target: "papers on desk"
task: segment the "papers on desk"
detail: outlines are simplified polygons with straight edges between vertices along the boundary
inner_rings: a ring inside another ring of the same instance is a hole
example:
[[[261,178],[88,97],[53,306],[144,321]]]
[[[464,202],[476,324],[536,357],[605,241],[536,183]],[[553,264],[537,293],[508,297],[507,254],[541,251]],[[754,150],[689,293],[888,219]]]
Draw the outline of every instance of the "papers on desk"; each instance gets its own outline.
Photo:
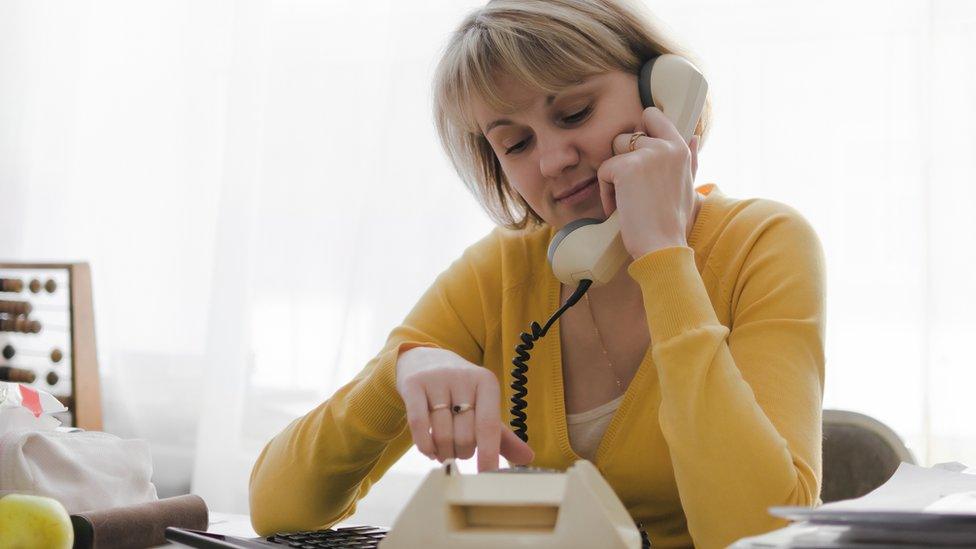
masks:
[[[928,468],[902,463],[890,479],[880,487],[860,498],[830,503],[816,508],[800,507],[770,507],[770,514],[796,521],[788,527],[762,535],[743,539],[730,546],[735,549],[762,548],[864,548],[896,545],[901,549],[937,547],[976,547],[976,470],[956,462],[950,462]]]

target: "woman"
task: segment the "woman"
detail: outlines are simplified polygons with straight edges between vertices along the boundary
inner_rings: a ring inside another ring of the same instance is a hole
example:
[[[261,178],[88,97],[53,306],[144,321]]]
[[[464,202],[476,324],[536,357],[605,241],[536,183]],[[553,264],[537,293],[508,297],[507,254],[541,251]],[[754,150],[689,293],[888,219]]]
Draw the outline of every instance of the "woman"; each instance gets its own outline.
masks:
[[[435,115],[442,143],[460,175],[500,226],[470,248],[440,275],[372,361],[325,403],[287,427],[262,451],[251,476],[251,517],[257,532],[328,527],[354,513],[356,502],[412,444],[435,459],[478,457],[479,471],[497,468],[499,453],[513,463],[564,470],[580,457],[593,461],[656,547],[718,547],[786,524],[766,513],[770,505],[819,505],[821,473],[821,409],[824,375],[824,264],[819,241],[808,223],[792,208],[769,200],[727,198],[714,184],[693,188],[699,140],[707,133],[709,108],[688,145],[658,108],[642,109],[635,79],[643,60],[660,53],[683,53],[625,0],[496,0],[468,16],[454,33],[438,67],[434,83]],[[618,209],[623,241],[632,259],[607,285],[591,288],[582,302],[568,310],[532,351],[527,387],[528,445],[508,427],[512,356],[528,323],[547,319],[576,289],[560,285],[547,264],[547,244],[558,229],[579,217],[604,218]]]

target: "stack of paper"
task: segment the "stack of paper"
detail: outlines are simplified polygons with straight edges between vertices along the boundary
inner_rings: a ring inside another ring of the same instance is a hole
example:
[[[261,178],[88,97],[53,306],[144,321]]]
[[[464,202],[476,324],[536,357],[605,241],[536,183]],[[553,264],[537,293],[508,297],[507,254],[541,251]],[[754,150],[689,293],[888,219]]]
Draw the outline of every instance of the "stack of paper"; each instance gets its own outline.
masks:
[[[976,547],[976,471],[956,462],[926,468],[902,463],[891,478],[879,488],[860,498],[831,503],[816,508],[800,507],[771,507],[770,514],[796,521],[788,527],[765,534],[740,540],[731,546],[735,549],[754,548],[856,548],[895,546],[904,549],[938,547]]]

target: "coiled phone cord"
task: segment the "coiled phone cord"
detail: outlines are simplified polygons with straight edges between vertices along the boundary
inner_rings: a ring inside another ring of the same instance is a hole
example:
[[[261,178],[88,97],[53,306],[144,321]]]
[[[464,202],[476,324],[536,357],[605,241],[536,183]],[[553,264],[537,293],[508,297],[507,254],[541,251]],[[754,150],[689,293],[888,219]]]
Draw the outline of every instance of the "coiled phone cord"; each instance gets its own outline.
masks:
[[[530,332],[521,332],[520,337],[522,342],[516,346],[516,356],[512,361],[513,365],[512,376],[516,379],[510,386],[515,392],[510,400],[513,404],[511,411],[513,418],[510,423],[516,435],[524,442],[528,443],[527,426],[526,421],[527,415],[524,411],[527,405],[524,398],[527,394],[526,384],[528,380],[525,374],[528,369],[527,362],[530,357],[528,351],[532,349],[536,341],[545,336],[552,324],[570,307],[576,304],[583,296],[592,284],[591,280],[583,279],[574,293],[549,319],[544,326],[540,326],[537,322],[533,321],[530,325]],[[652,546],[648,535],[641,522],[635,520],[635,525],[640,533],[642,549],[648,549]]]
[[[516,435],[524,442],[528,443],[527,427],[525,410],[527,403],[524,398],[527,394],[526,384],[528,380],[525,374],[528,370],[527,362],[530,356],[528,351],[534,347],[535,341],[545,336],[552,324],[570,307],[574,305],[580,300],[593,282],[584,278],[579,284],[575,292],[549,319],[544,327],[540,327],[539,323],[534,321],[530,325],[530,332],[522,332],[520,338],[522,342],[515,347],[516,357],[512,359],[513,366],[512,375],[515,380],[510,386],[515,392],[510,400],[513,404],[510,411],[513,418],[510,422]]]

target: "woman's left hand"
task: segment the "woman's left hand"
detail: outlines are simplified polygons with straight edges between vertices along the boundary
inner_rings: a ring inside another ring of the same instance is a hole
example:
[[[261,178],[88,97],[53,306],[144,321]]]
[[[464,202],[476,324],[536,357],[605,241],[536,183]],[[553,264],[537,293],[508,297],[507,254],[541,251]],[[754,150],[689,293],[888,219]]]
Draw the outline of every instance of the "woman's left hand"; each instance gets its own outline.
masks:
[[[690,144],[685,144],[676,128],[660,109],[648,106],[642,113],[641,125],[634,131],[642,131],[648,135],[637,138],[635,150],[631,152],[629,146],[632,133],[619,134],[612,142],[613,156],[602,163],[597,174],[601,199],[605,212],[608,216],[620,207],[619,218],[623,242],[628,252],[635,259],[662,248],[676,246],[687,246],[687,234],[690,228],[695,205],[695,191],[693,186],[697,165],[698,136],[693,137]]]

